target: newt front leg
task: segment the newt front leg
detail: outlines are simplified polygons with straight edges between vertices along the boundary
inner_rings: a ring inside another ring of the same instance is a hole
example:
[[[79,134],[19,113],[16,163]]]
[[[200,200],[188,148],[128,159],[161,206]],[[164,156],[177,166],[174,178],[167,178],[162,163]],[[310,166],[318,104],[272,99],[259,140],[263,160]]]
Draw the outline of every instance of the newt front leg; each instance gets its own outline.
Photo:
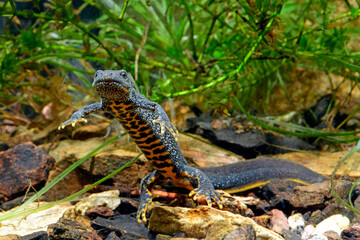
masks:
[[[91,113],[96,112],[102,110],[102,102],[98,102],[89,105],[77,111],[67,120],[61,124],[59,125],[58,129],[64,129],[66,126],[71,124],[74,127],[77,122],[86,122],[88,121],[84,118]]]

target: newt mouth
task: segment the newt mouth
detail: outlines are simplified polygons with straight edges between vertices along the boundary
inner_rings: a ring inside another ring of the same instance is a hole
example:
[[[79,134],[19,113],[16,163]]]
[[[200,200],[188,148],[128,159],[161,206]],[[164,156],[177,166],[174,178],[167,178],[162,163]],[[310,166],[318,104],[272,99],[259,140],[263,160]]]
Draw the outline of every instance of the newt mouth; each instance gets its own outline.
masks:
[[[97,79],[93,82],[92,86],[95,88],[101,85],[105,84],[118,86],[122,88],[125,88],[125,86],[119,81],[112,79]]]

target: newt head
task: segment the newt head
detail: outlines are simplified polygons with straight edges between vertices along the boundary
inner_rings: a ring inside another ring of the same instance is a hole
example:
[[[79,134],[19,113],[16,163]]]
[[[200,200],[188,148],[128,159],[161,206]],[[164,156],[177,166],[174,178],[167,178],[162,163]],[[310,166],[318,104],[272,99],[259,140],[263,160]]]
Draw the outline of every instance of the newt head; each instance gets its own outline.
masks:
[[[125,70],[120,70],[116,71],[112,70],[97,70],[94,75],[94,80],[92,85],[95,91],[101,98],[106,99],[113,99],[117,100],[128,99],[130,91],[133,87],[133,83],[129,76]]]

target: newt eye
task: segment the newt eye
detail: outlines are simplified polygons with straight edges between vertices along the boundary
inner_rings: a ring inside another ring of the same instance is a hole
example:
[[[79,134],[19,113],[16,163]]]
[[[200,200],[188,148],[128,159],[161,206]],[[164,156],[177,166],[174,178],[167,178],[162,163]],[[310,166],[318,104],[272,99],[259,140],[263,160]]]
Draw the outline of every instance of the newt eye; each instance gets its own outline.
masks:
[[[123,70],[120,74],[123,78],[127,78],[127,73],[124,71]]]

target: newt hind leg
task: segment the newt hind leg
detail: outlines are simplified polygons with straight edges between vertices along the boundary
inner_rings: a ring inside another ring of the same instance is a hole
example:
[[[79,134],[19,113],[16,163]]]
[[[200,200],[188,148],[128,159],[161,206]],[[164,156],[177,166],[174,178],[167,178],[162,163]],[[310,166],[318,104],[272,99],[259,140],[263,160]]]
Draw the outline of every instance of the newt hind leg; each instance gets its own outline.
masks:
[[[213,199],[215,202],[219,207],[220,209],[224,208],[222,203],[223,199],[222,195],[215,190],[209,178],[201,171],[195,168],[189,166],[185,166],[185,170],[181,172],[184,176],[195,180],[197,184],[196,188],[192,190],[189,194],[189,196],[194,198],[193,199],[195,200],[200,197],[205,197],[207,203],[211,208]]]
[[[140,204],[137,213],[137,220],[140,224],[140,222],[146,223],[146,212],[149,206],[154,204],[153,203],[152,199],[158,196],[151,193],[151,191],[152,185],[156,182],[157,178],[157,171],[155,171],[144,177],[141,181],[140,188]]]

